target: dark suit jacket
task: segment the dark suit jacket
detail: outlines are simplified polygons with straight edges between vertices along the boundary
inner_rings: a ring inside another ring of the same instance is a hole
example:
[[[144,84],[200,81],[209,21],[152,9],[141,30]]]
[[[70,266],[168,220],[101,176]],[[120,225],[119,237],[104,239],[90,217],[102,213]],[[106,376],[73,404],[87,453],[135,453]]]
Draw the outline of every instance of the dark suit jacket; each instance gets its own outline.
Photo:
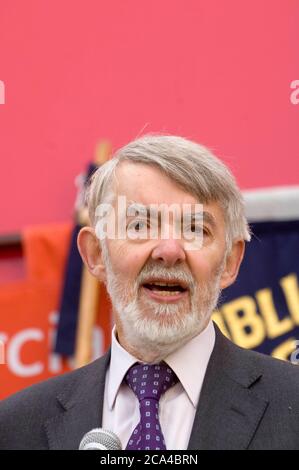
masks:
[[[188,448],[193,450],[208,449],[299,449],[299,367],[250,351],[239,348],[225,338],[215,325],[216,333],[216,343],[209,362],[196,414]],[[87,366],[72,372],[33,386],[10,397],[0,403],[0,449],[77,449],[84,434],[93,428],[101,427],[105,376],[110,354],[106,355]]]

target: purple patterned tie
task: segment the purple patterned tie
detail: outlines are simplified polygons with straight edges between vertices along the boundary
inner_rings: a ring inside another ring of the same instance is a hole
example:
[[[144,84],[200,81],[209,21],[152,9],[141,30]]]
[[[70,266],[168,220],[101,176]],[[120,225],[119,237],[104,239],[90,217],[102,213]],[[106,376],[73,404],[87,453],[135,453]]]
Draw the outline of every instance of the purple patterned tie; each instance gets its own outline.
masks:
[[[166,447],[159,420],[159,402],[161,395],[165,392],[179,380],[174,372],[163,362],[158,365],[149,365],[137,363],[130,368],[125,378],[126,382],[138,398],[140,407],[140,421],[134,430],[128,442],[126,450],[166,450]]]

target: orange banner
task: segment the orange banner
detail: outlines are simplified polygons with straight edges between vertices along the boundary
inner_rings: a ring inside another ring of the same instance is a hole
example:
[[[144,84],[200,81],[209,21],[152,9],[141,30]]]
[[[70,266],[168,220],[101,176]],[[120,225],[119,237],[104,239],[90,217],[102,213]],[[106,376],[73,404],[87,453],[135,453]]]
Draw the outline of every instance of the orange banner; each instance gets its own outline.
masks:
[[[0,340],[4,346],[3,349],[4,363],[0,365],[0,400],[17,391],[32,384],[72,369],[72,360],[64,359],[52,352],[59,312],[58,313],[66,259],[72,227],[70,223],[39,226],[26,229],[23,233],[23,247],[26,275],[24,279],[13,282],[0,284],[0,307],[1,311]],[[110,305],[108,297],[104,288],[100,285],[101,291],[100,311],[98,317],[98,323],[94,330],[93,358],[101,356],[110,344]]]

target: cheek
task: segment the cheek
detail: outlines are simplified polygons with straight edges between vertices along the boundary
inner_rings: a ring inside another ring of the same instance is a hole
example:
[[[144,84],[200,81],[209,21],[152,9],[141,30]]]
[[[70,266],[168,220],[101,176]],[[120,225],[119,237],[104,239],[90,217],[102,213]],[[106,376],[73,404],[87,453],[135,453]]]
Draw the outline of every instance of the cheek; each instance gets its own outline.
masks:
[[[205,282],[210,279],[211,275],[211,270],[209,266],[203,263],[199,265],[198,264],[191,270],[195,273],[194,275],[195,281],[199,284],[201,284]]]
[[[200,283],[206,282],[213,278],[214,274],[221,262],[221,258],[214,253],[213,255],[209,252],[203,250],[194,257],[194,258],[189,260],[191,271],[196,281]]]
[[[109,248],[111,262],[114,272],[124,276],[127,278],[132,277],[136,277],[139,272],[142,268],[146,260],[146,259],[142,253],[140,253],[136,247],[128,247],[127,243],[119,243],[112,244]]]

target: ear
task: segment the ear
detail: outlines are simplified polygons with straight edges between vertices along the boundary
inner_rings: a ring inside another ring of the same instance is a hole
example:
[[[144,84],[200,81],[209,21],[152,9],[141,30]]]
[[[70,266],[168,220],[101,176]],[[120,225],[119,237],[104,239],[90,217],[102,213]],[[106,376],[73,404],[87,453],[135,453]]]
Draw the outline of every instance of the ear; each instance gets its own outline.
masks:
[[[106,282],[106,272],[104,264],[102,258],[102,251],[100,246],[100,242],[97,237],[93,228],[88,226],[84,226],[80,231],[77,238],[77,245],[82,259],[89,272],[102,282]]]
[[[222,274],[220,283],[221,289],[223,289],[229,286],[234,283],[234,282],[237,277],[241,263],[242,262],[245,250],[245,244],[244,240],[238,240],[233,243],[232,248],[226,259],[226,264],[224,270]]]

